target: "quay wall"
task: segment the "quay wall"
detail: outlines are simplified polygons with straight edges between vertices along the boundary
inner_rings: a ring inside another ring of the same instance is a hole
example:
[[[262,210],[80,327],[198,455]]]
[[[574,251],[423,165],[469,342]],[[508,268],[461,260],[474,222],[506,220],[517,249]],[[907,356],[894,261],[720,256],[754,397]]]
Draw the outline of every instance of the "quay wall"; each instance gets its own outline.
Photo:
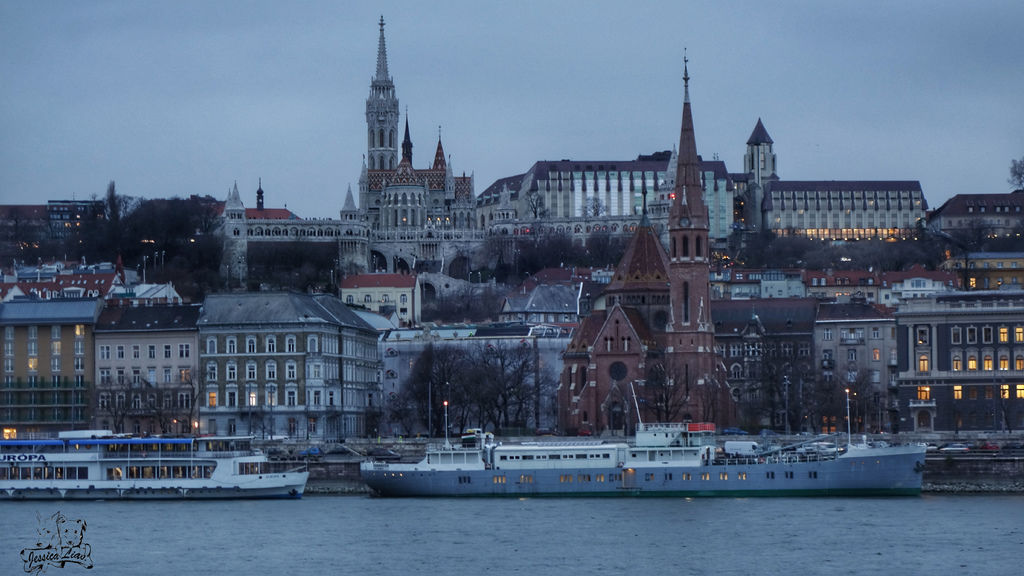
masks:
[[[950,493],[977,493],[1010,492],[1024,493],[1024,457],[1017,456],[979,455],[933,456],[929,455],[926,459],[923,492]]]

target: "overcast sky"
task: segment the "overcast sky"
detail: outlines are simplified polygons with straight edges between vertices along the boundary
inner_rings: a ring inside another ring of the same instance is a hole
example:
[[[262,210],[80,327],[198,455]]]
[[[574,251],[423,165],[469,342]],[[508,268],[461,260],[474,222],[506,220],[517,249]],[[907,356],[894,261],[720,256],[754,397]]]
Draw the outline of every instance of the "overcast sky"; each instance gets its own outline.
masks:
[[[356,188],[366,145],[365,102],[376,65],[379,16],[385,16],[389,67],[403,114],[408,113],[417,169],[431,164],[439,128],[455,173],[475,174],[478,195],[497,178],[522,173],[538,160],[624,160],[677,145],[681,114],[683,49],[687,49],[698,151],[708,160],[717,154],[731,172],[740,172],[747,138],[760,117],[774,141],[780,177],[787,180],[920,180],[931,209],[957,193],[1007,193],[1010,160],[1024,157],[1024,1],[895,2],[457,1],[424,2],[30,1],[0,0],[0,204],[42,203],[50,199],[102,197],[113,179],[120,194],[152,198],[209,194],[222,200],[236,180],[246,206],[254,207],[258,178],[262,178],[268,208],[286,206],[304,218],[337,217],[348,185]]]

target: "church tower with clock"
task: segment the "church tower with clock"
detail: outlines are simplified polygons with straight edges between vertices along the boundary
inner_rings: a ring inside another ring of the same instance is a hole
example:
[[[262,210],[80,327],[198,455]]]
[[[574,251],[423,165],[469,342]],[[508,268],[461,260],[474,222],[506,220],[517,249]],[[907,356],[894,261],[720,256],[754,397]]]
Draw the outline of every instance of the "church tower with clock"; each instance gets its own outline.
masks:
[[[697,152],[688,86],[689,78],[686,60],[684,58],[684,104],[675,183],[669,215],[669,268],[671,314],[666,329],[665,354],[675,357],[688,387],[710,385],[715,372],[714,329],[710,315],[710,295],[709,272],[710,258],[708,210],[704,202],[700,168],[701,162]]]

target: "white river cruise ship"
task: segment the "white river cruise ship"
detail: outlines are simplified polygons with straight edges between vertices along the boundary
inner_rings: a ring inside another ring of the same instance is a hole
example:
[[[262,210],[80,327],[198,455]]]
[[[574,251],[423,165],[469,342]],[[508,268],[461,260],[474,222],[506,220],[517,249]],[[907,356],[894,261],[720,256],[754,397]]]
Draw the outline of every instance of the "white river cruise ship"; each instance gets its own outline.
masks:
[[[0,499],[120,499],[301,498],[309,475],[305,469],[276,470],[261,451],[253,447],[251,437],[135,437],[115,434],[105,430],[61,432],[58,439],[0,440]]]

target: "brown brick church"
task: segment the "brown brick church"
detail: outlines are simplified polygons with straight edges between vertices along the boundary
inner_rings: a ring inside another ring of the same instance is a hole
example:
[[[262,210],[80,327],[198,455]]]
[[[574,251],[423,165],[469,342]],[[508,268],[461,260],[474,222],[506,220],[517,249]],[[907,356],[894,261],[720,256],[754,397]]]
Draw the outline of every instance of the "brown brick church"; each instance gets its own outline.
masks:
[[[734,411],[725,376],[714,347],[714,330],[710,314],[709,262],[710,258],[708,211],[702,197],[702,185],[688,89],[689,76],[684,61],[684,100],[676,179],[668,223],[668,249],[658,240],[659,233],[646,216],[646,190],[643,219],[607,287],[597,298],[590,315],[583,319],[564,355],[564,370],[558,386],[559,426],[566,434],[632,433],[638,420],[645,422],[711,421],[723,426],[732,422]]]

